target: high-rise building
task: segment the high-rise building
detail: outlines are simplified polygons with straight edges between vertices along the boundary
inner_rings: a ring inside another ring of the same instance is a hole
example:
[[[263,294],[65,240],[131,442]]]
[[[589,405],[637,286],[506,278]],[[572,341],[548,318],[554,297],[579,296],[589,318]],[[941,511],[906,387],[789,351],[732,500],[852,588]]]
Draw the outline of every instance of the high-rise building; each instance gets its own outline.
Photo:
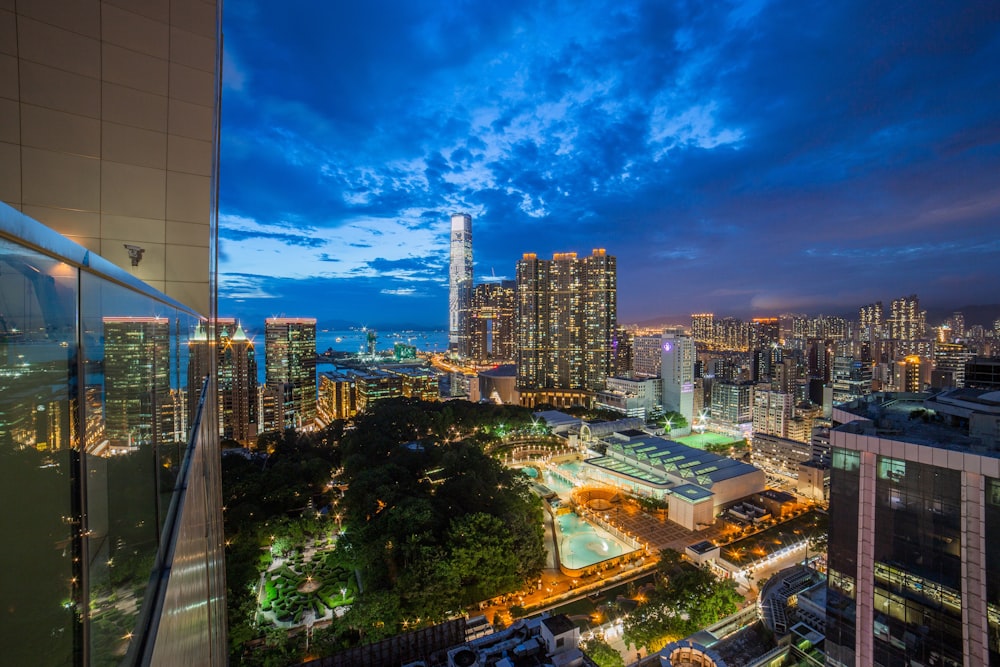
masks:
[[[472,304],[473,276],[473,261],[471,216],[467,214],[452,214],[451,219],[449,290],[449,351],[462,358],[469,356],[470,317]]]
[[[316,318],[266,318],[265,325],[265,383],[269,391],[281,397],[282,428],[295,428],[312,427],[316,417],[317,386],[316,371]]]
[[[687,422],[687,428],[676,430],[677,435],[685,435],[689,433],[694,419],[694,370],[696,358],[695,342],[692,337],[673,332],[663,332],[661,340],[661,374],[663,386],[663,409],[680,413]]]
[[[965,344],[959,343],[934,343],[934,368],[932,372],[932,385],[936,388],[960,388],[965,386],[965,366],[974,356]]]
[[[173,441],[172,420],[168,411],[170,404],[170,369],[171,341],[169,320],[157,317],[104,317],[103,321],[105,344],[105,433],[112,447],[136,447]]]
[[[714,321],[714,338],[716,347],[722,350],[744,352],[750,349],[750,330],[748,322],[732,317],[727,317]]]
[[[710,313],[691,314],[691,331],[692,337],[696,343],[709,345],[714,343],[714,314]]]
[[[872,303],[859,307],[859,340],[869,342],[881,339],[885,336],[884,325],[884,311],[882,301]]]
[[[743,382],[715,381],[712,386],[710,415],[713,420],[727,426],[734,427],[752,423],[752,397],[753,383],[748,381]]]
[[[181,379],[186,376],[185,339],[200,318],[212,319],[215,233],[221,2],[196,0],[130,3],[84,0],[0,3],[0,203],[0,289],[6,357],[16,361],[16,391],[7,391],[8,371],[0,382],[0,414],[5,415],[29,391],[37,416],[18,420],[14,440],[27,446],[5,451],[0,496],[7,526],[18,525],[18,540],[0,554],[0,570],[5,572],[0,613],[0,642],[4,664],[223,664],[227,663],[218,440],[213,390],[185,426]],[[19,331],[46,333],[9,336],[8,325]],[[58,366],[63,379],[52,382]]]
[[[632,340],[633,350],[633,360],[632,371],[636,376],[645,377],[656,377],[660,376],[662,364],[662,350],[663,338],[662,333],[652,334],[635,335]]]
[[[911,354],[919,352],[916,342],[924,337],[926,332],[926,312],[920,310],[919,300],[916,294],[895,299],[891,303],[890,316],[888,322],[889,338],[899,342],[898,353],[904,355]]]
[[[477,285],[473,292],[471,315],[469,322],[469,357],[480,362],[494,362],[513,361],[516,345],[516,283],[512,281],[503,281],[498,283],[485,283]]]
[[[187,412],[192,414],[199,400],[204,377],[210,372],[210,355],[214,354],[216,361],[220,436],[247,445],[255,444],[259,428],[257,367],[254,344],[246,335],[240,323],[235,318],[216,318],[216,341],[211,341],[208,336],[208,329],[202,322],[188,341],[189,353],[187,403]]]
[[[781,438],[788,438],[788,428],[794,414],[793,409],[794,405],[793,398],[790,394],[771,390],[767,385],[759,386],[753,392],[753,409],[752,420],[754,434],[758,433],[777,436]]]
[[[518,388],[521,392],[553,389],[595,391],[603,387],[605,379],[611,372],[614,353],[614,338],[617,328],[617,307],[616,258],[597,248],[590,256],[578,259],[576,253],[556,253],[552,260],[541,260],[534,254],[525,254],[517,265],[518,343],[517,356]]]
[[[1000,665],[1000,441],[1000,409],[981,392],[961,388],[932,397],[873,394],[833,410],[835,426],[831,431],[832,462],[829,514],[834,517],[829,526],[826,649],[827,665]],[[914,419],[914,414],[934,414],[937,419]]]

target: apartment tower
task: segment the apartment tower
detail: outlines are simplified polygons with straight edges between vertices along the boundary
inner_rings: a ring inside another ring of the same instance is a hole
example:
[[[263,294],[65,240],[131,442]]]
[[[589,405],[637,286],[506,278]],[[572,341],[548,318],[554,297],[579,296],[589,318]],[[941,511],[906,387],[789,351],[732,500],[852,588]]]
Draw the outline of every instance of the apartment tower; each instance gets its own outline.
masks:
[[[520,392],[570,390],[577,392],[593,392],[603,388],[605,380],[612,371],[614,338],[617,324],[617,281],[616,259],[603,249],[595,249],[590,256],[578,258],[576,253],[556,253],[551,261],[540,259],[533,253],[525,254],[517,265],[518,341],[517,358],[517,384]]]

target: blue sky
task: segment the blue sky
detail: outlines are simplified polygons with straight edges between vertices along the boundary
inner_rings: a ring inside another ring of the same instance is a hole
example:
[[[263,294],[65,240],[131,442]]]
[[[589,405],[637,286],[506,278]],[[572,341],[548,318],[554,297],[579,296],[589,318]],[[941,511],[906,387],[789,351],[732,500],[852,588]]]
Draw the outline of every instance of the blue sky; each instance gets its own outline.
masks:
[[[376,325],[446,326],[449,213],[472,214],[476,276],[512,277],[520,254],[606,249],[619,260],[619,320],[633,322],[700,311],[747,317],[788,311],[842,313],[870,301],[917,293],[924,304],[949,307],[1000,300],[1000,3],[984,2],[789,2],[453,1],[282,2],[245,0],[226,4],[220,197],[220,312],[250,320],[281,314]]]

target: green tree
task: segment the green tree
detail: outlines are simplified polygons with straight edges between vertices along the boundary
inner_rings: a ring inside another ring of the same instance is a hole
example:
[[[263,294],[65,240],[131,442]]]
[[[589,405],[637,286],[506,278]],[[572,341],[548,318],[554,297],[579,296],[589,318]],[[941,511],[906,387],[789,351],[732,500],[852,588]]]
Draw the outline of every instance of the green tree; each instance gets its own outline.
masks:
[[[451,567],[460,579],[464,592],[463,600],[466,604],[491,597],[503,592],[515,589],[523,580],[519,575],[519,564],[512,539],[503,521],[492,515],[484,513],[467,514],[453,521],[448,542],[452,546]]]
[[[625,663],[619,652],[613,648],[601,637],[595,637],[595,638],[581,642],[580,645],[581,650],[599,667],[624,667]]]

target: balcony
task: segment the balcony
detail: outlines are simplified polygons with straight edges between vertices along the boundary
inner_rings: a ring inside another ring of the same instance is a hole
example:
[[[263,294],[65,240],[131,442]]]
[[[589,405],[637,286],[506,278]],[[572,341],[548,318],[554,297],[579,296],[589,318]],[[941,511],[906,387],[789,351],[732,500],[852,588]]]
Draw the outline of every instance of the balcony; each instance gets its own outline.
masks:
[[[189,373],[188,339],[202,317],[92,253],[4,204],[0,204],[0,512],[5,543],[0,560],[4,580],[0,618],[0,639],[6,664],[225,664],[226,658],[224,587],[217,422],[212,377]]]

